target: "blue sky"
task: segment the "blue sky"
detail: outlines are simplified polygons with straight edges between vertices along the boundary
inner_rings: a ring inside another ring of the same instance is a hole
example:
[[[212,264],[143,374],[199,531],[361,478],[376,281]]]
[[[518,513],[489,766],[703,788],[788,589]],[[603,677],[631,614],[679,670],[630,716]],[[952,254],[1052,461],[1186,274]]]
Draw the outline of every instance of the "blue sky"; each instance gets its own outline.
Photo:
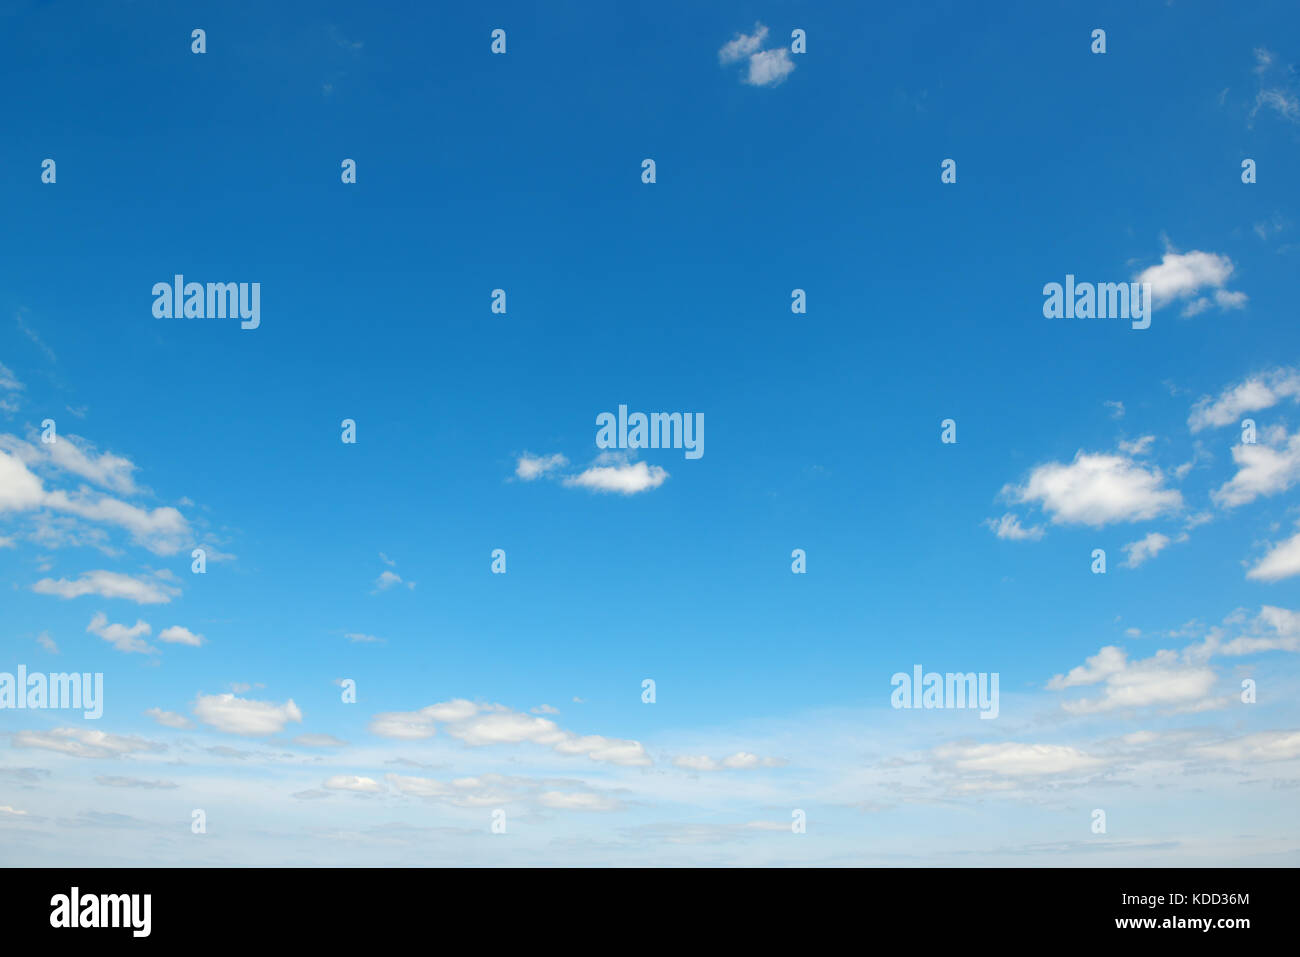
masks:
[[[0,156],[5,252],[0,258],[0,671],[103,673],[104,716],[52,709],[0,713],[0,850],[14,864],[1296,864],[1300,757],[1300,404],[1294,282],[1300,257],[1295,174],[1300,112],[1293,4],[1070,4],[877,10],[854,4],[662,4],[615,12],[580,2],[396,13],[323,3],[300,9],[143,3],[70,17],[66,4],[5,3],[0,51],[11,73]],[[891,675],[924,669],[1000,675],[1000,714],[892,709]],[[1148,281],[1156,304],[1149,329],[1118,319],[1044,319],[1044,284]],[[155,317],[151,287],[180,273],[189,281],[260,283],[261,322]],[[596,417],[619,408],[703,415],[705,451],[597,449]]]

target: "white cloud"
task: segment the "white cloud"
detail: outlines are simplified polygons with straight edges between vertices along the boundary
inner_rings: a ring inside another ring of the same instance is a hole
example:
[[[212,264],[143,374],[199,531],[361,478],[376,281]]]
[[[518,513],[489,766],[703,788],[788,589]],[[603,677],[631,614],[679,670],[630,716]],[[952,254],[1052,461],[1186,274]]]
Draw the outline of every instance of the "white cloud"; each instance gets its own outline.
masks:
[[[328,734],[310,733],[299,735],[292,740],[293,744],[303,747],[316,748],[337,748],[346,746],[347,742]]]
[[[1277,448],[1265,441],[1237,445],[1232,448],[1232,457],[1239,470],[1230,480],[1212,493],[1212,500],[1221,507],[1229,508],[1248,503],[1256,499],[1285,491],[1300,481],[1300,430],[1288,438],[1280,428],[1273,438]]]
[[[8,391],[20,391],[25,388],[10,369],[2,363],[0,363],[0,389]]]
[[[136,624],[130,627],[120,624],[110,624],[103,611],[95,614],[86,629],[87,632],[95,634],[112,644],[119,651],[126,653],[154,653],[158,651],[141,638],[151,633],[151,626],[142,620],[137,620]]]
[[[43,632],[36,638],[37,642],[42,648],[48,652],[56,655],[61,654],[57,644],[47,632]]]
[[[556,791],[548,791],[540,794],[537,799],[543,806],[554,809],[592,811],[615,811],[623,806],[621,802],[608,796],[590,792],[575,792],[567,793]]]
[[[1182,508],[1183,500],[1179,491],[1163,487],[1164,477],[1158,468],[1142,466],[1123,455],[1078,452],[1072,464],[1055,462],[1035,467],[1022,487],[1007,486],[1004,491],[1014,502],[1038,502],[1056,524],[1081,524],[1100,527],[1112,522],[1130,522],[1150,519]]]
[[[749,60],[748,71],[745,81],[748,85],[765,87],[779,85],[795,68],[790,52],[785,46],[753,54]]]
[[[0,510],[27,511],[43,509],[75,516],[90,522],[117,526],[129,532],[134,542],[158,554],[171,555],[183,548],[192,538],[188,523],[177,509],[167,506],[147,510],[107,495],[100,495],[83,488],[72,495],[63,490],[45,490],[43,483],[28,467],[31,461],[46,453],[37,452],[34,446],[7,435],[0,438],[0,473]],[[79,449],[71,447],[59,455],[103,479],[118,484],[129,481],[129,470],[124,471],[123,463],[133,468],[126,460],[109,456],[109,464],[103,464],[103,457],[92,459]],[[62,445],[65,440],[60,439],[54,446]]]
[[[1129,455],[1135,457],[1145,455],[1150,449],[1156,437],[1150,435],[1146,435],[1130,441],[1119,441],[1119,449]]]
[[[1144,562],[1154,557],[1172,541],[1165,535],[1155,532],[1151,532],[1140,540],[1124,545],[1123,549],[1127,556],[1125,563],[1126,567],[1135,568]]]
[[[1255,566],[1248,570],[1246,577],[1249,579],[1272,582],[1300,574],[1300,533],[1275,545]]]
[[[388,590],[398,585],[405,584],[408,589],[414,589],[416,583],[412,582],[405,582],[400,575],[390,570],[384,570],[374,582],[374,588],[370,594],[374,594]]]
[[[724,44],[718,53],[720,63],[724,65],[736,62],[750,56],[759,50],[768,33],[768,28],[760,23],[756,23],[753,33],[748,35],[738,32],[733,39]]]
[[[579,735],[561,728],[549,719],[518,712],[498,704],[480,705],[460,698],[410,712],[389,712],[375,715],[368,726],[372,734],[402,740],[418,740],[436,735],[438,724],[442,724],[447,735],[471,747],[531,743],[551,748],[560,754],[585,755],[592,760],[626,766],[644,766],[652,763],[638,741],[608,738],[598,735]]]
[[[135,484],[132,476],[137,467],[129,459],[106,452],[98,454],[93,445],[78,436],[62,434],[52,443],[43,443],[39,446],[55,466],[120,494],[128,496],[138,494],[139,490]]]
[[[660,466],[649,466],[644,462],[611,465],[594,466],[577,475],[564,478],[564,485],[572,487],[580,487],[599,492],[613,492],[629,495],[646,491],[659,487],[670,475]]]
[[[1104,682],[1101,698],[1071,700],[1062,703],[1063,710],[1076,714],[1088,714],[1153,706],[1185,708],[1192,705],[1215,705],[1206,699],[1216,680],[1215,671],[1201,664],[1189,664],[1175,652],[1164,650],[1147,659],[1130,662],[1121,650],[1110,645],[1065,676],[1057,675],[1047,685],[1055,690]]]
[[[779,767],[785,764],[785,760],[773,758],[762,758],[749,752],[738,752],[720,760],[704,755],[683,755],[673,759],[674,766],[690,771],[705,772],[724,770],[748,770],[764,767]]]
[[[215,695],[199,694],[193,708],[194,715],[202,722],[223,732],[249,736],[263,736],[280,732],[289,721],[301,723],[302,714],[291,698],[282,705],[259,701],[238,698],[233,694],[226,693]]]
[[[1102,760],[1069,746],[1008,742],[1004,743],[971,745],[955,744],[938,747],[933,752],[935,757],[954,766],[957,771],[973,773],[987,773],[1015,777],[1031,777],[1091,770],[1103,764]]]
[[[568,459],[562,454],[554,454],[547,456],[532,456],[526,452],[517,460],[515,475],[525,481],[531,481],[568,464]]]
[[[57,728],[47,732],[23,731],[13,734],[12,743],[15,747],[44,749],[82,758],[115,758],[138,752],[154,752],[164,750],[163,746],[139,737],[115,735],[100,731],[74,728]]]
[[[1161,263],[1147,268],[1136,277],[1136,281],[1151,284],[1155,308],[1161,308],[1177,300],[1189,301],[1185,316],[1194,315],[1213,304],[1208,298],[1193,299],[1203,288],[1210,287],[1217,290],[1214,301],[1224,308],[1238,308],[1246,302],[1245,294],[1224,290],[1223,286],[1232,275],[1235,267],[1229,257],[1197,250],[1179,254],[1171,249],[1164,253]]]
[[[164,710],[155,707],[147,710],[145,714],[154,718],[158,724],[175,729],[187,729],[193,727],[193,722],[183,715],[178,713]]]
[[[17,511],[38,508],[44,499],[44,489],[39,479],[16,457],[0,450],[0,511]]]
[[[1285,399],[1300,400],[1300,370],[1284,367],[1253,375],[1239,383],[1226,389],[1216,399],[1205,395],[1194,404],[1187,422],[1193,434],[1207,428],[1237,424],[1243,415],[1270,408]]]
[[[1014,513],[1006,513],[999,519],[986,519],[984,524],[995,532],[996,536],[1000,539],[1016,541],[1037,540],[1042,539],[1045,533],[1041,526],[1024,527],[1020,524],[1020,520]]]
[[[334,790],[343,790],[361,793],[381,793],[386,789],[373,779],[368,777],[351,775],[336,775],[327,779],[322,786],[327,789]]]
[[[352,643],[385,643],[385,639],[364,633],[354,633],[347,633],[343,636]]]
[[[180,589],[160,581],[134,577],[116,572],[97,570],[84,573],[75,581],[45,578],[31,586],[34,592],[69,599],[90,595],[95,595],[106,598],[121,598],[141,604],[158,604],[171,602],[172,597],[180,594]]]
[[[182,644],[197,647],[203,644],[205,640],[202,635],[194,633],[182,626],[170,626],[159,633],[159,639],[164,642],[169,643]]]
[[[1056,690],[1083,685],[1093,684],[1111,675],[1123,670],[1126,665],[1126,654],[1114,645],[1101,648],[1098,654],[1086,660],[1085,665],[1077,666],[1065,675],[1056,675],[1046,684],[1049,689]]]
[[[767,27],[758,22],[752,34],[737,33],[735,37],[720,48],[718,55],[720,64],[728,65],[748,59],[748,63],[742,82],[754,86],[767,87],[779,85],[796,68],[788,48],[781,46],[766,50],[761,49],[768,33]]]
[[[1300,731],[1272,731],[1249,734],[1222,742],[1197,746],[1193,750],[1202,755],[1240,762],[1256,763],[1286,760],[1292,760],[1300,756]]]
[[[122,776],[95,776],[95,782],[102,786],[121,788],[154,789],[173,789],[179,786],[174,782],[162,780],[152,780]]]
[[[1252,622],[1253,633],[1240,636],[1215,648],[1216,653],[1229,656],[1238,656],[1278,650],[1300,652],[1300,613],[1275,606],[1262,606],[1260,612]]]

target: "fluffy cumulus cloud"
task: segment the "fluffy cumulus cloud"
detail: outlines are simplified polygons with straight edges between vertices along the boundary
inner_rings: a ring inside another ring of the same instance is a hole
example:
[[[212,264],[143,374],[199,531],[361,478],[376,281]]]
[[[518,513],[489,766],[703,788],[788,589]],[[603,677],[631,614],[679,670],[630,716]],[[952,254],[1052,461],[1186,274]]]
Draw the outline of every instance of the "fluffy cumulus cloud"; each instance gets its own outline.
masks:
[[[435,736],[439,724],[447,735],[471,747],[530,743],[550,748],[560,754],[583,755],[595,761],[627,766],[644,766],[652,763],[640,742],[593,735],[579,735],[561,728],[551,719],[515,711],[500,704],[478,704],[460,698],[411,712],[391,712],[375,714],[368,729],[378,736],[402,740],[417,740]]]
[[[1215,306],[1223,309],[1241,309],[1247,300],[1246,294],[1229,290],[1224,287],[1236,268],[1227,256],[1195,250],[1185,253],[1167,250],[1159,264],[1151,266],[1139,273],[1135,280],[1150,284],[1155,308],[1162,308],[1176,301],[1185,301],[1183,315],[1191,317]]]
[[[1238,470],[1230,480],[1212,493],[1212,500],[1221,507],[1231,508],[1288,490],[1300,480],[1300,430],[1288,437],[1284,429],[1279,428],[1267,432],[1254,443],[1242,443],[1232,447],[1232,458]]]
[[[302,722],[302,714],[292,699],[280,704],[240,698],[233,694],[227,693],[215,695],[198,695],[192,710],[195,716],[204,724],[223,732],[247,736],[264,736],[278,733],[290,722]]]
[[[1300,401],[1300,370],[1285,367],[1255,374],[1227,388],[1217,397],[1203,396],[1193,406],[1187,423],[1193,433],[1206,429],[1238,424],[1243,416],[1270,408],[1285,400]]]
[[[583,488],[593,491],[631,495],[651,490],[660,486],[670,476],[662,467],[649,465],[644,462],[624,462],[607,465],[595,465],[576,475],[566,477],[563,482],[566,486]]]
[[[201,634],[197,634],[184,627],[174,625],[166,628],[158,634],[159,640],[168,643],[186,645],[196,647],[201,646],[205,640]]]
[[[1163,650],[1147,659],[1132,662],[1121,649],[1109,645],[1065,675],[1057,675],[1046,685],[1049,689],[1060,690],[1081,686],[1102,684],[1101,697],[1066,700],[1062,706],[1068,713],[1085,714],[1159,706],[1176,710],[1195,710],[1217,704],[1208,697],[1217,679],[1214,670],[1203,663],[1193,661],[1173,651]]]
[[[662,485],[670,475],[664,468],[641,462],[631,462],[625,452],[604,452],[582,471],[567,475],[562,472],[568,464],[568,459],[559,453],[546,456],[533,456],[526,453],[517,460],[515,475],[526,482],[545,477],[559,479],[564,487],[586,489],[590,491],[631,495],[649,491]]]
[[[97,635],[110,643],[119,651],[126,653],[153,653],[157,650],[145,641],[144,636],[151,634],[151,626],[142,620],[137,620],[134,626],[129,627],[122,624],[110,623],[106,615],[101,612],[95,615],[87,626],[86,631]]]
[[[751,34],[738,33],[718,50],[719,63],[726,66],[742,62],[747,63],[741,81],[751,86],[770,87],[781,84],[796,67],[788,47],[778,46],[766,50],[762,49],[769,32],[767,27],[758,22]]]
[[[128,532],[133,542],[157,554],[172,555],[190,543],[193,537],[188,522],[176,508],[165,506],[148,509],[84,487],[71,492],[61,489],[47,489],[44,482],[32,469],[42,466],[55,473],[69,473],[116,491],[137,492],[131,474],[135,467],[127,460],[106,453],[98,454],[63,437],[50,444],[24,442],[10,435],[0,436],[0,511],[41,512],[80,519],[91,524],[117,527]]]
[[[1180,491],[1164,487],[1164,474],[1157,468],[1138,463],[1126,455],[1080,452],[1071,463],[1052,462],[1034,468],[1023,485],[1005,487],[1002,493],[1015,502],[1039,504],[1055,524],[1080,524],[1099,527],[1112,523],[1146,520],[1179,510],[1184,506]]]
[[[1266,554],[1247,571],[1247,578],[1267,582],[1273,582],[1300,575],[1300,532],[1271,547]]]

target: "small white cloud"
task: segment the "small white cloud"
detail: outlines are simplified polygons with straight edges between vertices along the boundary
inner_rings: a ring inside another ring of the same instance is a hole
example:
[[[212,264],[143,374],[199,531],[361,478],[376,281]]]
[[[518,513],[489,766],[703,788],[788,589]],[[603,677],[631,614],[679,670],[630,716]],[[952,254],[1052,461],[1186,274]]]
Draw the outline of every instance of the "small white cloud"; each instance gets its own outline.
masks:
[[[170,626],[159,633],[159,640],[167,643],[180,644],[196,647],[201,646],[205,640],[202,635],[194,633],[182,626]]]
[[[1171,540],[1165,535],[1156,532],[1152,532],[1140,540],[1124,545],[1123,549],[1127,556],[1125,567],[1136,568],[1144,562],[1154,557],[1162,550],[1169,545]]]
[[[796,68],[788,49],[782,47],[759,52],[750,57],[745,83],[752,86],[767,87],[779,85]]]
[[[1232,457],[1239,470],[1232,479],[1211,494],[1213,501],[1222,508],[1230,508],[1285,491],[1300,481],[1300,430],[1288,438],[1284,430],[1279,429],[1274,433],[1265,435],[1265,440],[1249,444],[1238,444],[1232,448]]]
[[[169,603],[173,597],[180,594],[180,589],[162,582],[104,570],[98,570],[85,573],[76,580],[44,578],[31,586],[34,592],[69,599],[90,595],[95,595],[106,598],[121,598],[141,604],[154,604]]]
[[[796,68],[788,48],[781,46],[766,50],[761,49],[768,33],[767,27],[758,22],[752,34],[738,33],[734,38],[723,45],[718,54],[720,65],[729,65],[748,59],[747,66],[741,81],[751,86],[768,87],[779,85]]]
[[[154,653],[158,651],[141,638],[151,634],[151,626],[142,620],[138,620],[133,627],[114,623],[110,624],[105,613],[101,612],[95,614],[85,630],[92,633],[111,643],[118,651],[126,653]]]
[[[984,525],[993,530],[999,539],[1018,541],[1034,541],[1042,539],[1045,533],[1041,526],[1023,527],[1018,517],[1012,513],[1006,513],[999,519],[986,519]]]
[[[1170,249],[1165,252],[1160,264],[1149,267],[1138,274],[1136,281],[1150,284],[1155,308],[1162,308],[1179,299],[1189,303],[1183,314],[1189,317],[1209,307],[1212,301],[1195,298],[1200,291],[1208,287],[1217,291],[1215,301],[1228,308],[1240,308],[1246,301],[1246,294],[1227,291],[1223,287],[1235,270],[1234,264],[1227,256],[1195,250],[1187,253],[1179,253]],[[1219,301],[1218,292],[1226,293],[1226,299]]]
[[[701,772],[709,772],[723,770],[749,770],[765,767],[781,767],[786,763],[783,759],[771,758],[762,758],[749,752],[738,752],[722,759],[715,759],[706,755],[686,755],[675,757],[673,761],[674,766],[686,770]]]
[[[1008,486],[1002,491],[1013,500],[1022,503],[1038,503],[1050,515],[1053,524],[1080,524],[1098,527],[1114,522],[1129,522],[1151,519],[1183,508],[1183,499],[1178,491],[1164,487],[1164,477],[1159,469],[1138,464],[1126,456],[1079,451],[1071,464],[1052,462],[1033,469],[1024,485],[1019,487]]]
[[[100,731],[75,728],[57,728],[47,732],[21,731],[12,736],[12,747],[37,748],[83,758],[116,758],[139,752],[154,752],[165,750],[163,746],[139,737],[116,735]]]
[[[164,710],[155,707],[149,709],[144,713],[154,718],[158,724],[175,729],[187,729],[193,727],[193,722],[183,715],[178,713]]]
[[[565,486],[586,488],[593,491],[631,495],[651,490],[660,486],[670,475],[660,466],[650,466],[643,462],[593,466],[577,475],[564,478]]]
[[[1267,554],[1254,565],[1247,573],[1247,578],[1267,582],[1272,582],[1295,576],[1300,574],[1300,532],[1272,547]]]
[[[249,736],[263,736],[280,732],[289,721],[301,723],[302,714],[291,698],[282,705],[265,702],[238,698],[232,693],[213,695],[199,694],[193,707],[193,713],[203,723],[224,732]]]
[[[568,459],[562,454],[554,454],[547,456],[533,456],[526,452],[517,460],[515,475],[524,481],[532,481],[551,472],[564,467],[568,464]]]
[[[733,63],[750,56],[759,50],[768,33],[768,28],[760,23],[756,23],[753,34],[737,33],[734,38],[722,46],[718,53],[720,63],[724,65]]]
[[[375,780],[368,777],[349,775],[337,775],[329,778],[323,783],[323,787],[330,790],[343,790],[361,793],[381,793],[386,789]]]
[[[1300,401],[1300,369],[1283,367],[1249,376],[1241,382],[1224,390],[1216,399],[1205,395],[1195,403],[1189,416],[1188,424],[1193,434],[1207,428],[1238,424],[1244,415],[1270,408],[1284,400]]]

